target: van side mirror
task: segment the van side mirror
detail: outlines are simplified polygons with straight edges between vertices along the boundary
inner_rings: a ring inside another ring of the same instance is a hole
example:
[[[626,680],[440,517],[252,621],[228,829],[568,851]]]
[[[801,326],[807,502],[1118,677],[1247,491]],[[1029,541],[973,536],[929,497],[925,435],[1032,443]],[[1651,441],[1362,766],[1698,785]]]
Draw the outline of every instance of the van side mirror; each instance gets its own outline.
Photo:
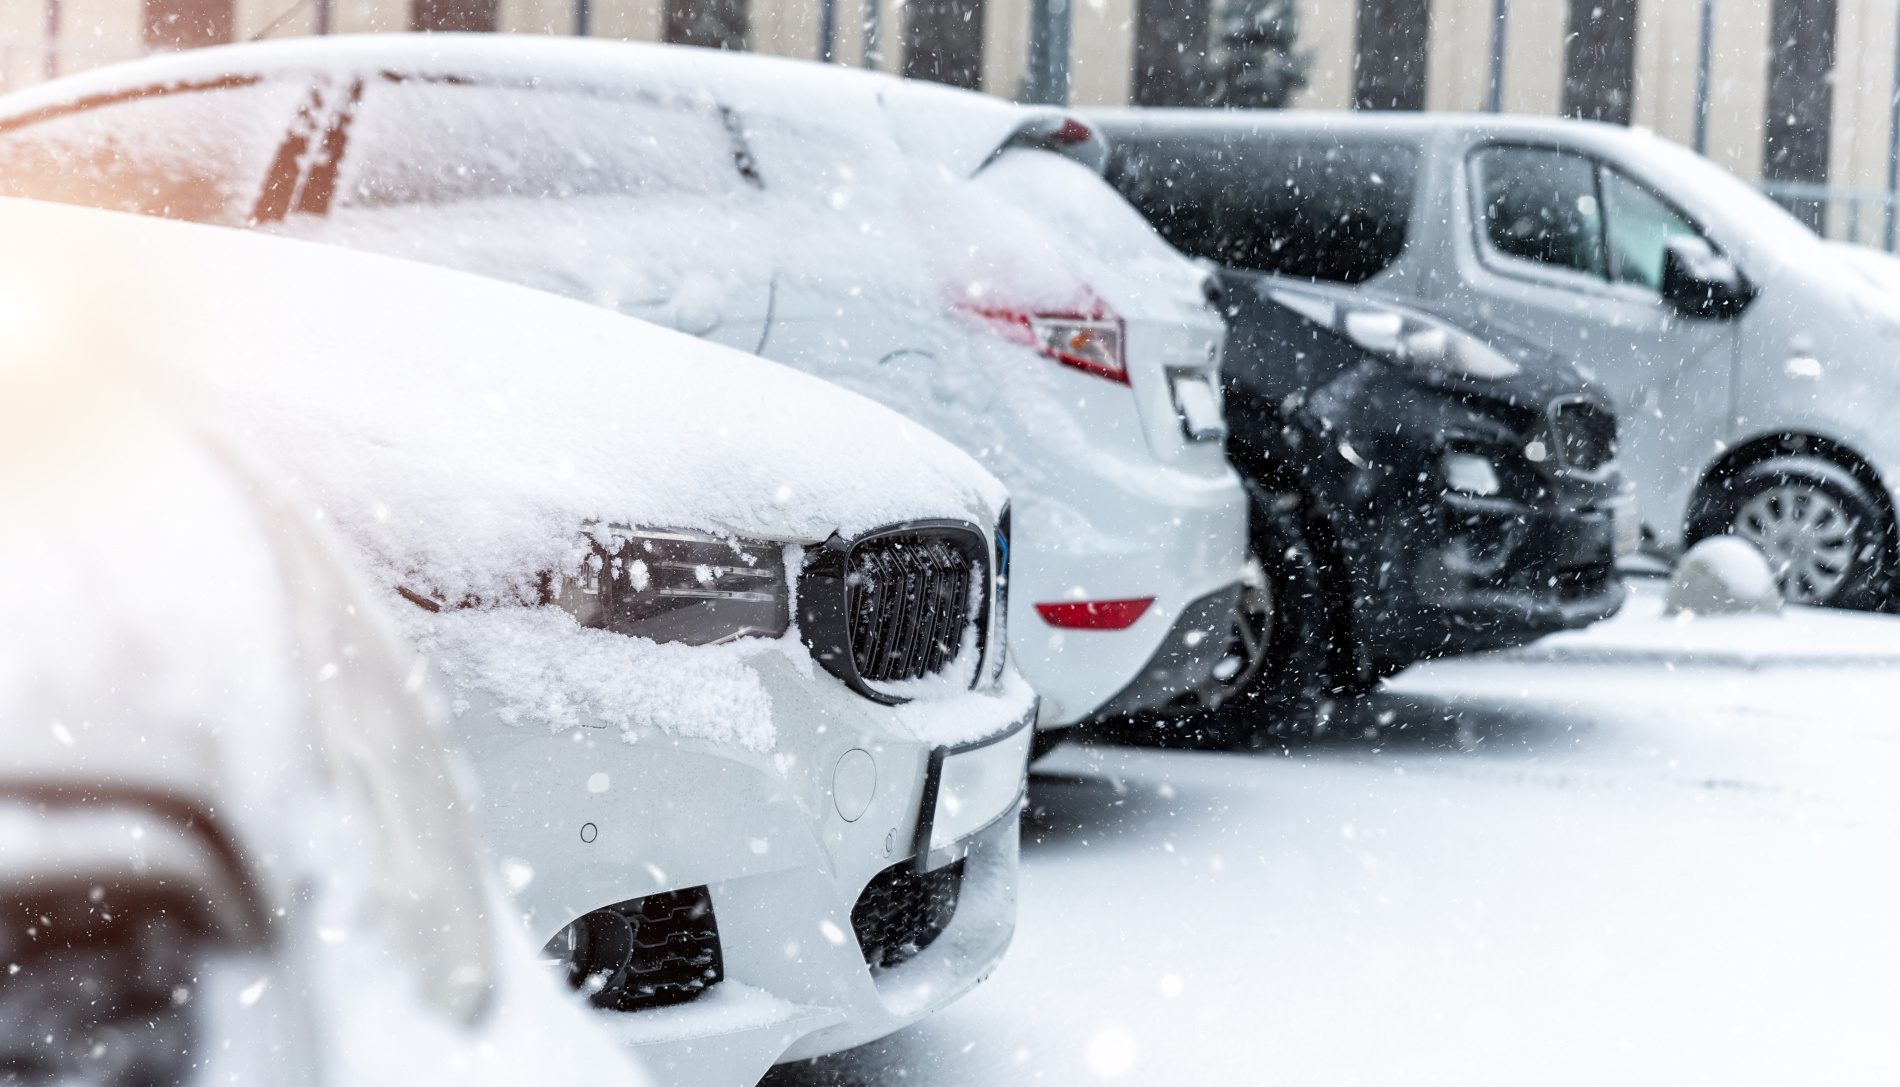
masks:
[[[1715,250],[1705,239],[1690,234],[1669,238],[1666,243],[1661,288],[1661,296],[1683,315],[1701,318],[1725,318],[1737,315],[1751,302],[1755,291],[1731,259]]]

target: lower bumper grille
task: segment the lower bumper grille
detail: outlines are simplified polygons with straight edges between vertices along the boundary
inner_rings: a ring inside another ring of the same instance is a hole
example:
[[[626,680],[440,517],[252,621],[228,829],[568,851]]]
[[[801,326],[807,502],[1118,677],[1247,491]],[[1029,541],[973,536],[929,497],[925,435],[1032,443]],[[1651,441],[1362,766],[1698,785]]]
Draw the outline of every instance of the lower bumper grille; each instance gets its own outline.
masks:
[[[874,968],[889,968],[907,961],[929,946],[948,927],[957,907],[965,861],[959,860],[934,871],[920,874],[909,861],[886,869],[871,881],[852,910],[852,925],[868,965]]]
[[[707,888],[702,886],[641,897],[593,911],[568,926],[549,943],[546,954],[566,966],[568,983],[586,993],[594,1006],[623,1012],[665,1006],[690,1000],[723,978],[723,964],[718,932]]]

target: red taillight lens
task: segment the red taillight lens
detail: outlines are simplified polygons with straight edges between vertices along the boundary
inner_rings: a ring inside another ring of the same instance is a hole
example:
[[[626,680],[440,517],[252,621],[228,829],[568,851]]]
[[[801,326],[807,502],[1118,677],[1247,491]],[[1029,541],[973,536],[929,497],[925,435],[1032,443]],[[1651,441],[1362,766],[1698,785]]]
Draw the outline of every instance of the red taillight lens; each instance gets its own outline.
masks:
[[[1153,597],[1120,600],[1053,603],[1038,603],[1035,607],[1040,616],[1052,626],[1069,629],[1121,630],[1133,625],[1153,603]]]
[[[1029,316],[1027,320],[1035,345],[1046,354],[1062,363],[1127,385],[1128,379],[1122,348],[1122,330],[1119,321],[1082,319],[1063,316]]]
[[[1122,384],[1129,384],[1124,355],[1122,322],[1101,306],[1092,314],[1029,314],[1018,310],[977,307],[959,307],[990,322],[1009,339],[1029,345],[1058,362]]]

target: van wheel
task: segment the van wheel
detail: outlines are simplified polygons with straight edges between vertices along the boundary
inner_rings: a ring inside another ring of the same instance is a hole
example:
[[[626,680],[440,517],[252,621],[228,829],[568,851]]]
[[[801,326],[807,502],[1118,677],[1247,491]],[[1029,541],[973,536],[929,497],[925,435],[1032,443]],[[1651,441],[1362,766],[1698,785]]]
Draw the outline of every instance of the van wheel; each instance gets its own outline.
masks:
[[[1303,525],[1308,501],[1298,493],[1272,491],[1249,483],[1252,543],[1263,569],[1267,612],[1264,654],[1249,684],[1232,695],[1220,709],[1221,732],[1231,746],[1253,746],[1269,736],[1304,727],[1319,717],[1328,699],[1340,610],[1319,557]]]
[[[1886,556],[1888,517],[1863,482],[1830,461],[1811,456],[1783,456],[1753,465],[1725,483],[1723,501],[1691,531],[1692,541],[1727,531],[1753,543],[1766,557],[1787,602],[1871,610],[1883,604],[1891,577]]]

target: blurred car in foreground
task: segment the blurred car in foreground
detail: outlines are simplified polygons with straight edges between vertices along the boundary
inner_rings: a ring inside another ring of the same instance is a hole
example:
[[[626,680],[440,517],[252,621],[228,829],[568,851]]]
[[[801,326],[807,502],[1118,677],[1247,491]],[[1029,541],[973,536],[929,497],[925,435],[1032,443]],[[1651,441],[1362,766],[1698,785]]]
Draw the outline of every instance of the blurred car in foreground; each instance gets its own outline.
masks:
[[[1881,283],[1880,261],[1823,240],[1759,191],[1700,156],[1646,131],[1593,122],[1486,115],[1354,115],[1291,111],[1231,116],[1197,126],[1253,181],[1205,213],[1216,218],[1245,212],[1267,246],[1254,252],[1260,270],[1334,280],[1364,292],[1422,303],[1445,315],[1512,327],[1540,345],[1572,358],[1591,381],[1613,395],[1620,420],[1623,469],[1634,485],[1651,547],[1669,558],[1708,535],[1735,532],[1768,555],[1790,602],[1892,609],[1900,550],[1892,487],[1900,480],[1900,434],[1892,427],[1900,296]]]
[[[454,736],[479,776],[478,823],[534,940],[656,1077],[668,1082],[751,1083],[773,1062],[854,1046],[914,1021],[975,986],[1005,951],[1014,927],[1019,805],[1036,702],[997,637],[1005,491],[967,457],[920,427],[855,395],[769,362],[540,292],[330,247],[27,201],[0,206],[10,251],[48,283],[83,292],[147,353],[162,353],[186,378],[187,394],[228,419],[322,511],[391,602],[402,628],[442,670],[455,702]]]
[[[1218,370],[1222,323],[1204,294],[1207,276],[1166,246],[1098,177],[1101,146],[1072,115],[858,71],[692,48],[525,36],[377,35],[236,46],[152,59],[37,87],[0,104],[0,155],[12,193],[282,233],[444,265],[562,294],[790,364],[896,408],[972,454],[1011,488],[1013,558],[1008,630],[1018,665],[1042,697],[1043,729],[1193,698],[1216,701],[1259,662],[1261,614],[1247,611],[1245,496],[1223,453]]]
[[[22,228],[19,208],[6,208],[10,244],[0,256],[0,317],[7,343],[0,371],[0,812],[0,1061],[6,1083],[154,1087],[240,1083],[351,1087],[539,1083],[638,1087],[646,1082],[599,1027],[546,977],[493,881],[481,875],[470,810],[446,754],[441,707],[366,590],[338,562],[303,504],[257,482],[217,427],[208,435],[180,405],[145,336],[165,334],[164,322],[129,331],[99,318],[136,313],[119,291],[45,269],[46,248],[72,242],[96,258],[109,256],[83,238]],[[210,323],[221,300],[173,296],[172,320]]]
[[[1134,110],[1094,115],[1112,148],[1106,176],[1177,248],[1219,267],[1231,332],[1224,369],[1231,456],[1253,489],[1253,544],[1265,565],[1275,619],[1267,662],[1249,697],[1294,717],[1419,659],[1518,644],[1607,617],[1625,595],[1614,565],[1620,516],[1625,549],[1634,550],[1638,525],[1616,461],[1617,418],[1604,393],[1583,380],[1571,363],[1494,325],[1468,317],[1455,319],[1315,281],[1344,278],[1369,257],[1353,243],[1295,254],[1275,234],[1282,206],[1333,199],[1333,189],[1256,169],[1251,130],[1200,113]],[[1329,178],[1343,190],[1380,165],[1342,158],[1331,162]]]

